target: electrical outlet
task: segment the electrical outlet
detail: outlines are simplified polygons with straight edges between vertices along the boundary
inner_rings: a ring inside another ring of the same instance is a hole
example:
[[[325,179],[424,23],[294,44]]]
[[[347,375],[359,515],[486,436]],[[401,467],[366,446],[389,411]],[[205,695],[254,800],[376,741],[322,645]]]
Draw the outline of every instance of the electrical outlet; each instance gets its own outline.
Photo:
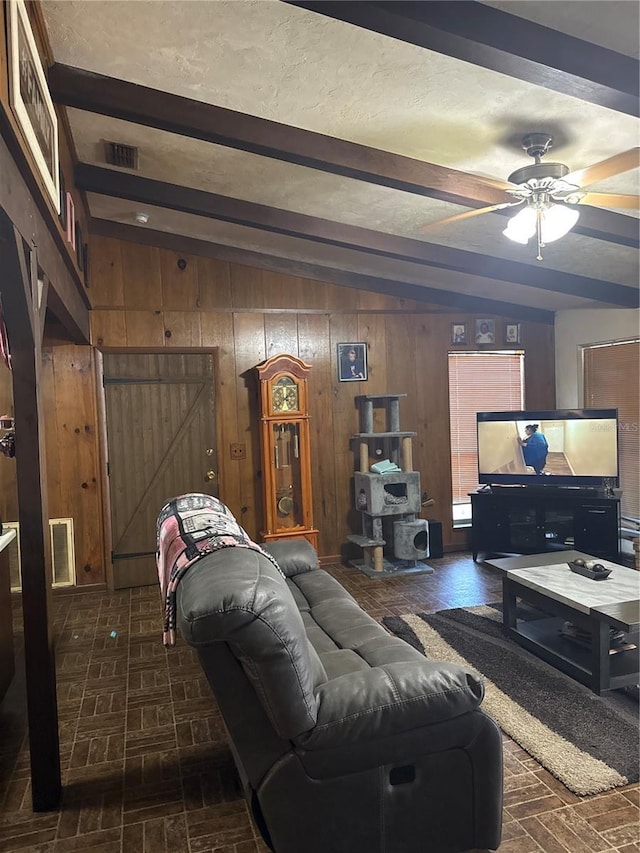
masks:
[[[231,459],[236,460],[242,460],[246,459],[246,444],[242,443],[231,443],[230,448],[230,453]]]

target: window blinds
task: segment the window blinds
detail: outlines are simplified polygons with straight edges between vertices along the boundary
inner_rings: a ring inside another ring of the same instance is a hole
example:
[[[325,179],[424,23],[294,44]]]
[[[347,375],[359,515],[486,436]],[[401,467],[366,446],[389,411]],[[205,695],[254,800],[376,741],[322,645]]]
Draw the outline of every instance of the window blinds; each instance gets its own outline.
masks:
[[[523,353],[464,352],[448,354],[452,485],[453,503],[469,503],[468,493],[478,488],[476,416],[477,411],[502,411],[521,410],[523,406]]]

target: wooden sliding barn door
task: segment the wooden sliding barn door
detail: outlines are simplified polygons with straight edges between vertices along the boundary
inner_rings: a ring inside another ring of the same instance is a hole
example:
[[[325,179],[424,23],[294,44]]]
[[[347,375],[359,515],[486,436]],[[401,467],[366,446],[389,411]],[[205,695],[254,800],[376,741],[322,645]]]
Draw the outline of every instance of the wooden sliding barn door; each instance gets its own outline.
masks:
[[[103,369],[105,392],[114,579],[115,589],[157,583],[155,560],[157,514],[168,499],[189,492],[218,493],[217,460],[215,437],[213,362],[211,354],[108,354],[104,355]]]

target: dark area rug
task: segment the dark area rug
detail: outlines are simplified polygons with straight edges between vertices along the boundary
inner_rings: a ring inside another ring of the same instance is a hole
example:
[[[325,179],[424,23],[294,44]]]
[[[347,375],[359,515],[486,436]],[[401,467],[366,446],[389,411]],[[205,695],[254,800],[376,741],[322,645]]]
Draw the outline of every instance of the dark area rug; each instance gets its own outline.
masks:
[[[639,737],[637,690],[613,691],[600,697],[520,647],[502,634],[502,613],[500,603],[399,617],[386,617],[383,621],[388,629],[408,642],[431,659],[440,659],[468,665],[484,676],[487,689],[482,708],[495,719],[501,729],[574,793],[581,795],[595,794],[637,781],[639,777],[638,741]],[[542,614],[531,607],[518,615],[533,620]]]

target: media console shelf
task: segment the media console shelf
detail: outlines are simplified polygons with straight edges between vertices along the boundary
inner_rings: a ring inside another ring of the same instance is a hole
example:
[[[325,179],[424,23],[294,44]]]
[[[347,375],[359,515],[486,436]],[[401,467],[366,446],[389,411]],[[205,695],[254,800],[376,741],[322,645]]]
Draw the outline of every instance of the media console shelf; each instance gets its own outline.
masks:
[[[530,554],[551,551],[576,550],[615,561],[619,555],[619,522],[620,502],[618,497],[591,496],[584,490],[555,488],[533,489],[526,487],[494,487],[486,491],[482,490],[471,494],[472,514],[472,554],[475,561],[481,551],[487,554]]]

